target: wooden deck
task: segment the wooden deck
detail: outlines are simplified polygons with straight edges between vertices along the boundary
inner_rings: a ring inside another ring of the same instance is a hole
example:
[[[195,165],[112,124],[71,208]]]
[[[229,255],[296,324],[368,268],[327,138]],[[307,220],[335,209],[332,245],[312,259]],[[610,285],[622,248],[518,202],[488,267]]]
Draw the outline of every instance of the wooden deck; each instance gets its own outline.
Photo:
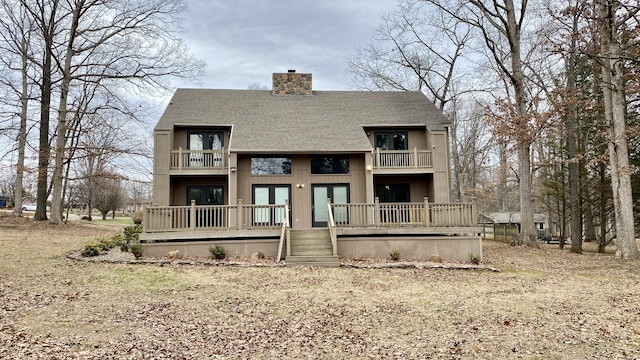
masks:
[[[247,204],[212,206],[185,206],[145,207],[144,230],[139,239],[153,256],[162,256],[165,249],[178,248],[185,252],[206,256],[207,244],[223,244],[230,255],[248,256],[253,252],[259,251],[269,256],[288,259],[287,263],[299,265],[328,266],[339,266],[338,256],[386,256],[391,248],[405,252],[404,256],[416,258],[428,257],[433,253],[444,253],[457,260],[464,259],[471,253],[481,255],[481,226],[477,225],[474,204],[456,203],[451,204],[413,203],[381,203],[377,202],[369,204],[327,204],[329,219],[327,229],[289,229],[288,205],[257,205]]]

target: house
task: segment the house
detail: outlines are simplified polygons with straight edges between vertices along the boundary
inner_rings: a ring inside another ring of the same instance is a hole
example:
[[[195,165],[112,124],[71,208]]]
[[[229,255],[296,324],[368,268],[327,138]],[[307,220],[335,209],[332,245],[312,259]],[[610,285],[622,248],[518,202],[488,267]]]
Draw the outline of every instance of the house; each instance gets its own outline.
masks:
[[[448,121],[421,92],[312,91],[312,74],[291,72],[273,73],[273,90],[178,89],[154,129],[153,205],[145,208],[144,232],[140,237],[147,255],[161,256],[174,249],[186,255],[207,255],[211,244],[222,244],[229,254],[246,256],[257,250],[269,256],[286,257],[286,263],[336,265],[338,256],[388,257],[390,251],[397,250],[403,258],[426,258],[435,253],[449,260],[468,260],[469,254],[481,256],[481,242],[473,204],[450,203],[449,172]]]
[[[514,237],[520,232],[521,216],[520,212],[490,212],[492,213],[480,214],[478,221],[483,227],[483,234],[489,234],[493,234],[494,237],[500,235]],[[534,225],[539,237],[542,238],[550,235],[550,231],[549,224],[545,215],[543,214],[534,214]]]

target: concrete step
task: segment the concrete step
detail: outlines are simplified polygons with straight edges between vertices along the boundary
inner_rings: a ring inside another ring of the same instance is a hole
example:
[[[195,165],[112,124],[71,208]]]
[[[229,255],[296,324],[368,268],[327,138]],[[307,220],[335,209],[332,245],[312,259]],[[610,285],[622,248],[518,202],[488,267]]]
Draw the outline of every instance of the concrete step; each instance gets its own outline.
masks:
[[[328,267],[340,267],[339,257],[331,255],[327,256],[295,256],[291,255],[287,256],[285,261],[287,266],[305,266]]]

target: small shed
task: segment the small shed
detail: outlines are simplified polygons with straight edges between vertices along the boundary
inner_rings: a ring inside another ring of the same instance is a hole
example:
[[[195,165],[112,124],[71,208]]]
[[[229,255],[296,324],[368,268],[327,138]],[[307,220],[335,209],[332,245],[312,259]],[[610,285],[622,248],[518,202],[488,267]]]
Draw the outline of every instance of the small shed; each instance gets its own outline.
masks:
[[[493,212],[489,213],[480,213],[478,221],[483,227],[484,238],[492,238],[496,240],[509,241],[520,232],[521,220],[521,216],[520,212]],[[548,233],[549,229],[547,218],[544,214],[534,214],[534,224],[539,237],[543,237]]]

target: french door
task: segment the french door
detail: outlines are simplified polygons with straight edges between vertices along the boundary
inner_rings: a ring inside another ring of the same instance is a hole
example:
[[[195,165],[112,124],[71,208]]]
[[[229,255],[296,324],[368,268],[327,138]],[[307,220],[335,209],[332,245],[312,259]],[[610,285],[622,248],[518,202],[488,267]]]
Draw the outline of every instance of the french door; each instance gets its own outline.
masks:
[[[196,152],[190,154],[189,161],[189,167],[208,167],[213,166],[217,167],[221,166],[221,154],[219,151],[222,149],[224,140],[224,134],[221,132],[188,132],[187,146],[189,150],[195,150]],[[211,155],[205,155],[205,150],[215,150]]]
[[[327,207],[329,197],[334,204],[345,204],[349,203],[349,184],[312,184],[312,227],[327,227],[328,221],[328,212]],[[348,223],[348,215],[346,207],[334,210],[334,221],[342,223]]]
[[[290,198],[291,189],[290,185],[253,185],[253,205],[284,205],[286,201],[291,205]],[[266,206],[264,207],[255,207],[253,214],[253,220],[254,224],[274,225],[278,224],[282,224],[285,218],[283,209],[272,209]]]

